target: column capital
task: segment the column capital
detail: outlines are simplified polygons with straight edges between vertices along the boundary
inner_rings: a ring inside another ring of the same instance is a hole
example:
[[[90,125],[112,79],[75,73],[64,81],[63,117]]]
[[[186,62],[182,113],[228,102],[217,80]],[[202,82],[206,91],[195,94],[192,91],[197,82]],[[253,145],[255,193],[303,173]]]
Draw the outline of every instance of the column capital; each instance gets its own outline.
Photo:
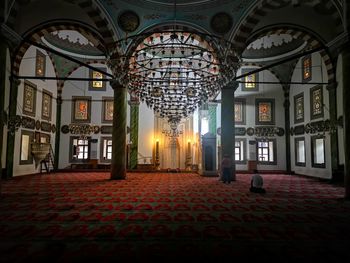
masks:
[[[111,79],[110,84],[113,90],[117,89],[121,89],[125,88],[124,85],[121,84],[119,80],[114,80],[116,79],[112,80]]]
[[[233,89],[235,91],[239,86],[239,82],[237,81],[232,81],[228,83],[224,88],[225,89]]]
[[[21,80],[16,78],[11,75],[9,78],[10,81],[12,85],[20,86],[19,85],[21,84]]]
[[[56,102],[59,106],[60,105],[63,103],[62,94],[62,90],[58,90],[57,93],[57,97]]]
[[[288,91],[289,93],[290,88],[290,84],[288,84],[284,83],[283,85],[282,83],[282,88],[284,91]]]
[[[62,105],[63,101],[62,96],[57,96],[57,97],[56,101],[57,105]]]
[[[290,103],[289,99],[285,99],[284,103],[283,104],[284,108],[289,108],[290,107]]]
[[[208,104],[208,106],[213,107],[217,107],[218,103],[214,101],[209,101]]]
[[[288,84],[283,84],[282,87],[284,94],[285,101],[288,100],[289,102],[290,90],[290,85]]]
[[[139,100],[132,100],[134,99],[130,100],[129,99],[128,104],[131,106],[139,106],[140,102]]]
[[[335,80],[334,82],[328,83],[327,87],[326,87],[328,91],[336,90],[338,85],[338,84]]]

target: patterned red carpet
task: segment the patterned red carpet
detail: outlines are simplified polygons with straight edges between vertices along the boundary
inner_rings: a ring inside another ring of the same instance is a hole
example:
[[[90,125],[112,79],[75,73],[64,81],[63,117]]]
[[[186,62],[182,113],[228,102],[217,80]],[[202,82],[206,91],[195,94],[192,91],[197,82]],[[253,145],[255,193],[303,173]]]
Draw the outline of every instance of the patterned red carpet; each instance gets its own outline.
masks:
[[[225,185],[216,178],[207,178],[194,174],[167,173],[129,174],[126,180],[110,181],[108,173],[59,173],[47,175],[26,176],[7,181],[2,181],[2,193],[0,207],[0,262],[78,262],[89,261],[108,262],[128,259],[145,262],[164,257],[170,259],[231,259],[267,261],[271,262],[272,258],[284,262],[299,262],[304,259],[318,260],[316,262],[339,262],[349,258],[348,252],[350,241],[350,203],[342,200],[344,189],[324,182],[297,176],[263,174],[267,194],[254,194],[249,192],[250,175],[237,175],[237,181]]]

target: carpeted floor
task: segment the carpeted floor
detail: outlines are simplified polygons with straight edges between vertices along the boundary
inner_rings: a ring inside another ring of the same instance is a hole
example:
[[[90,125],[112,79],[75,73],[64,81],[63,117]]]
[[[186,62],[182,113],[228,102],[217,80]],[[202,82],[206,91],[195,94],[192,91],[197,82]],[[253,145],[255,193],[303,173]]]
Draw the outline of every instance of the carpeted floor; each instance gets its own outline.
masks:
[[[223,259],[228,262],[257,260],[262,261],[299,262],[306,259],[316,262],[345,262],[350,259],[348,250],[350,246],[350,202],[343,202],[344,188],[304,177],[286,175],[262,174],[267,194],[254,194],[249,192],[250,175],[237,174],[237,181],[225,185],[216,178],[207,178],[194,174],[166,173],[128,174],[127,180],[111,181],[108,173],[57,173],[57,174],[26,176],[2,182],[2,192],[0,207],[0,262],[106,262],[123,260],[146,262],[164,258],[168,261],[189,260],[200,260],[213,261]]]

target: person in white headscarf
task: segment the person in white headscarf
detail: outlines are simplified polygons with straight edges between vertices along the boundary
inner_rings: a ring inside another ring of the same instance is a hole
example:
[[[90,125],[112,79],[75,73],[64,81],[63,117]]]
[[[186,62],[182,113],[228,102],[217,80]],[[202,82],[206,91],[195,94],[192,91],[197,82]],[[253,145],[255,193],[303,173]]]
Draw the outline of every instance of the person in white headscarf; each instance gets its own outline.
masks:
[[[266,191],[263,187],[263,180],[262,176],[257,172],[259,171],[255,169],[254,172],[254,174],[251,179],[251,183],[250,192],[259,193],[266,193]]]

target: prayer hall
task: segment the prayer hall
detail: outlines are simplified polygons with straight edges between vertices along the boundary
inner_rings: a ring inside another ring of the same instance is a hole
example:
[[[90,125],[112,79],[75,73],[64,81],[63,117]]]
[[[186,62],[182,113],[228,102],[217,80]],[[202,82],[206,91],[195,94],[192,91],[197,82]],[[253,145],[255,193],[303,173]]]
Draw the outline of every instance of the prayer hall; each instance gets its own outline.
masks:
[[[350,2],[345,0],[2,0],[0,4],[0,154],[0,262],[152,262],[156,260],[177,261],[236,262],[250,261],[267,262],[348,262],[350,258],[350,109],[346,105],[350,96]],[[264,191],[251,192],[253,174],[259,174]]]

